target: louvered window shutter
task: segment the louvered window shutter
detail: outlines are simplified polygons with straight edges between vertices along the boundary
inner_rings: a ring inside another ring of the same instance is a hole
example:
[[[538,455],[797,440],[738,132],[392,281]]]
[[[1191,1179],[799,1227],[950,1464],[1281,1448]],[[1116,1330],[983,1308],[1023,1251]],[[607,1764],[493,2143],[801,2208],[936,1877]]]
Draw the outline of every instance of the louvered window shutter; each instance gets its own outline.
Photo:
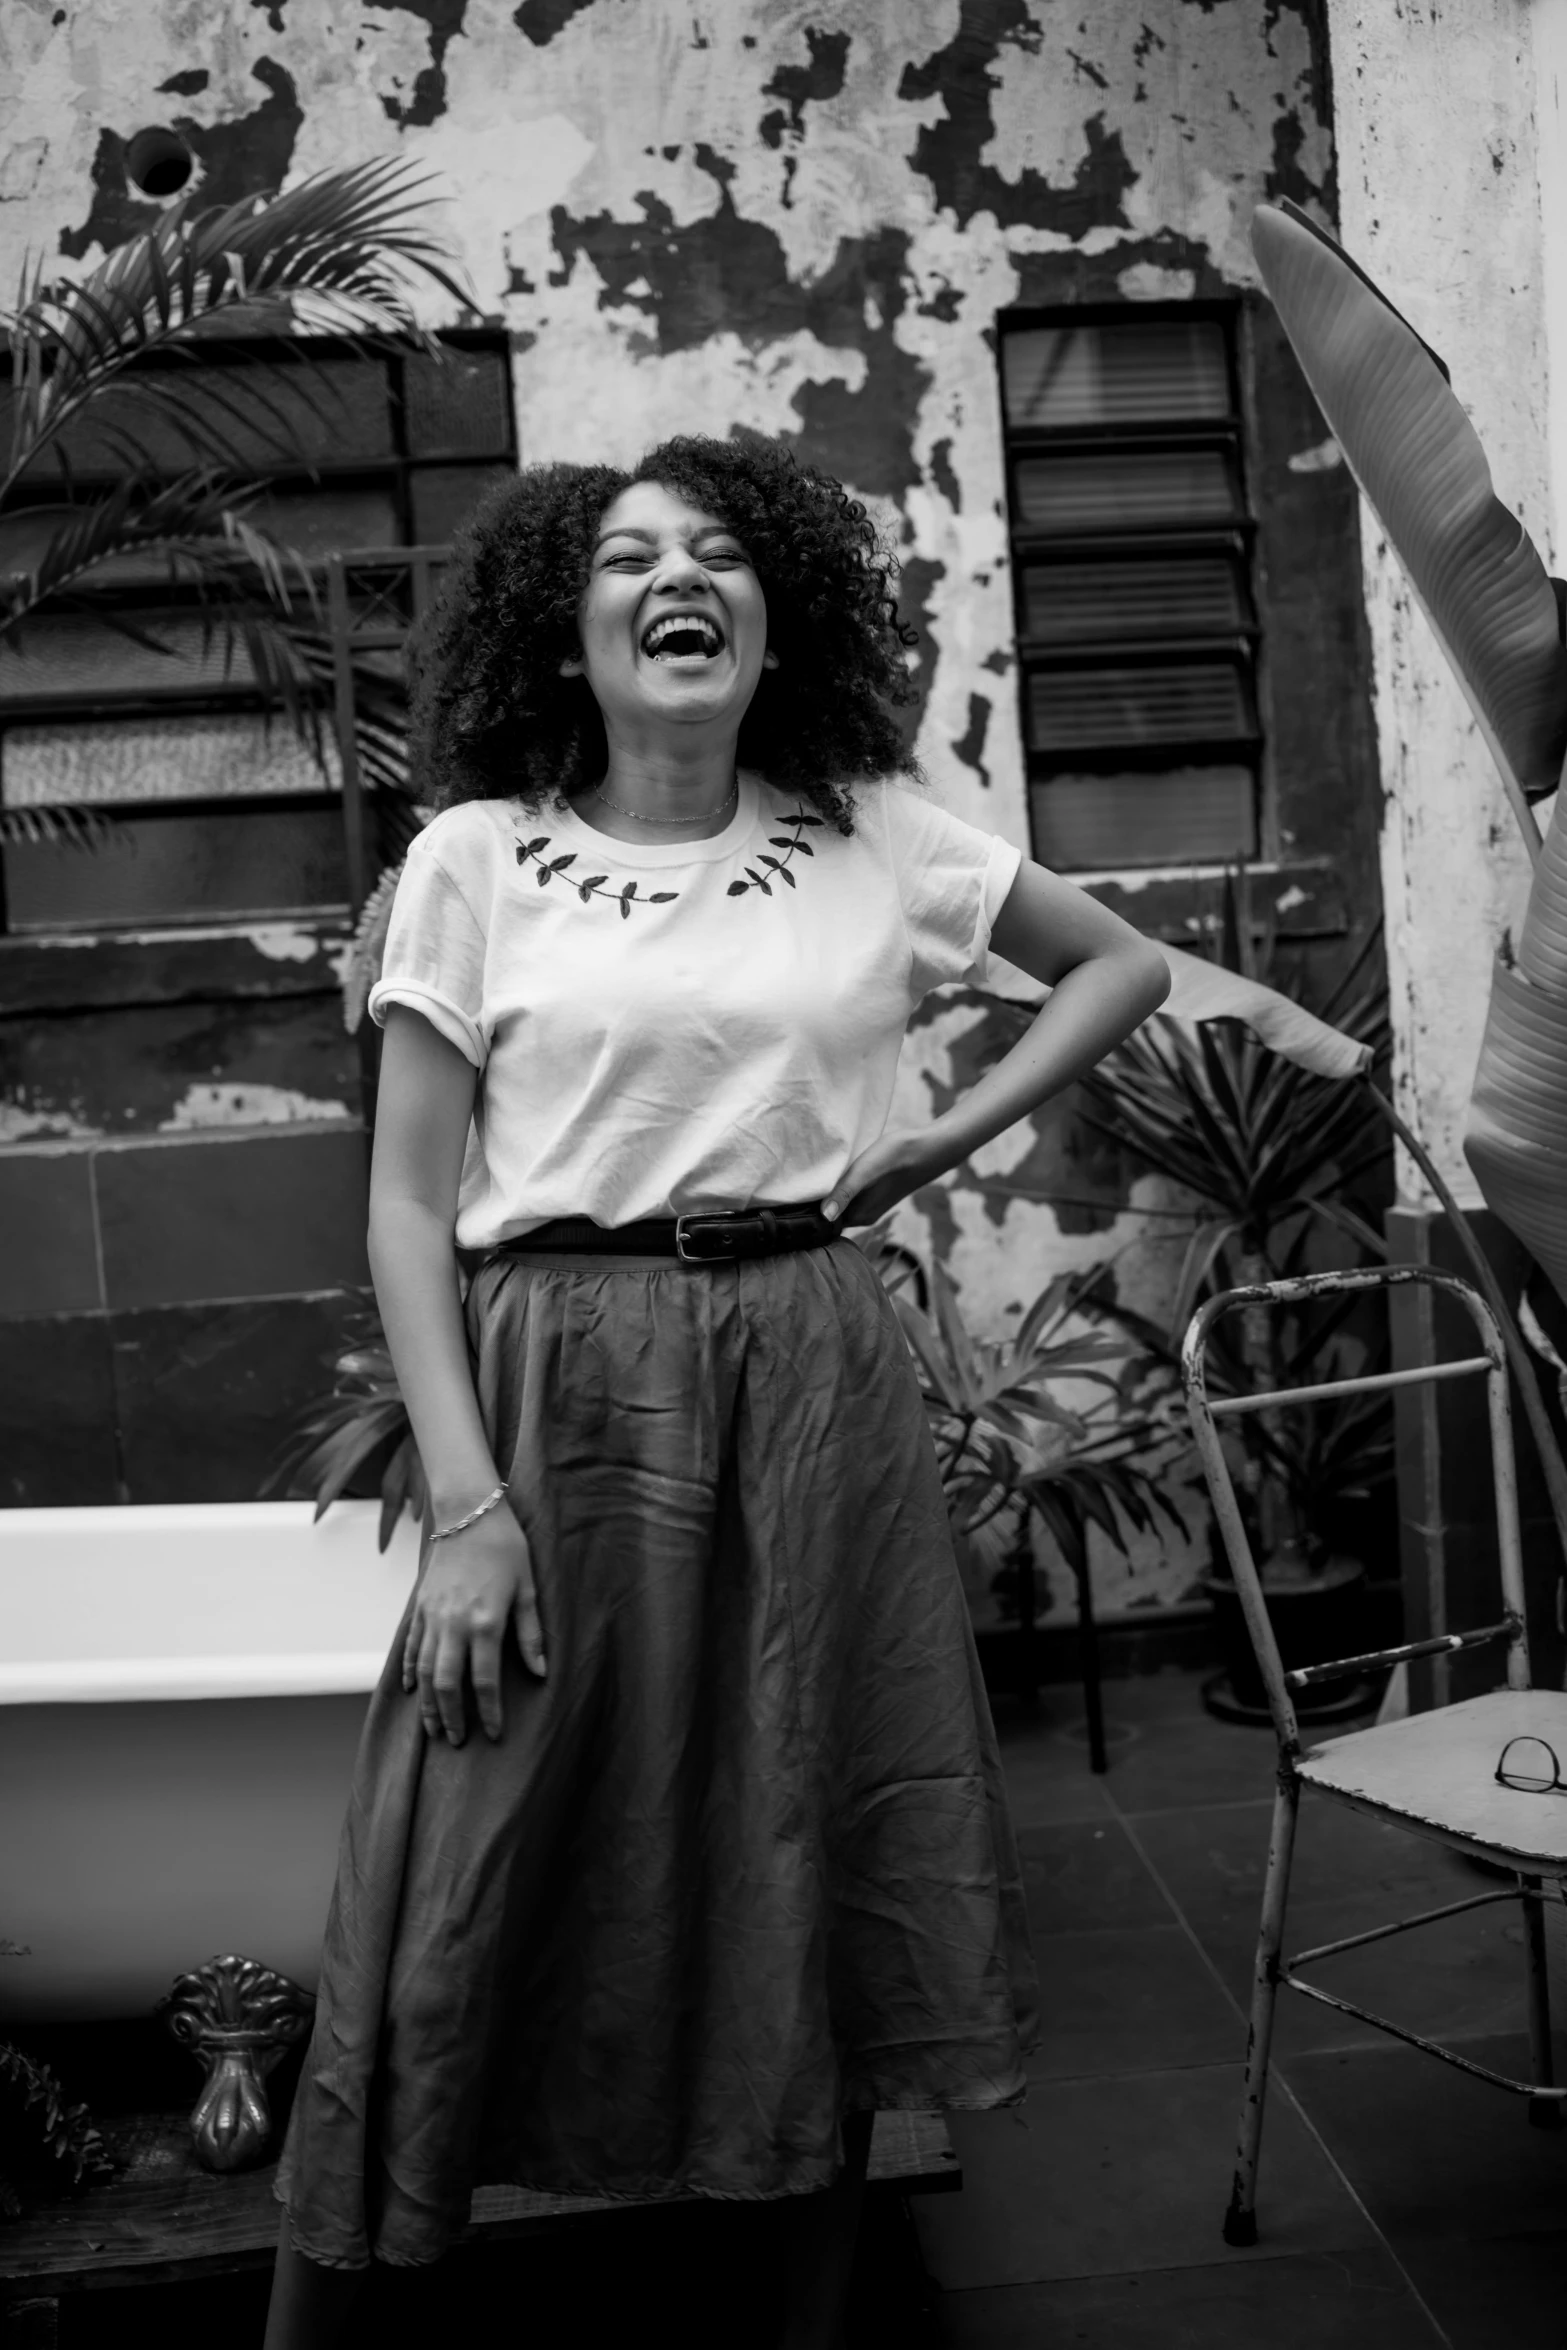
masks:
[[[1123,307],[1002,316],[1000,351],[1024,725],[1035,852],[1045,864],[1074,871],[1217,861],[1256,855],[1259,735],[1255,681],[1258,633],[1235,382],[1232,312],[1219,306]]]

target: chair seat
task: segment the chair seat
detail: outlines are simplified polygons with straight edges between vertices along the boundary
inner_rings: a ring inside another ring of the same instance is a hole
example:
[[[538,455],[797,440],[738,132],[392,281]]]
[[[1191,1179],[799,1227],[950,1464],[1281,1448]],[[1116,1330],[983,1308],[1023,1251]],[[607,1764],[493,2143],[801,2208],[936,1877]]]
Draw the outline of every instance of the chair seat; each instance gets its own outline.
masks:
[[[1567,1691],[1505,1689],[1326,1741],[1302,1758],[1301,1780],[1356,1807],[1404,1823],[1411,1831],[1456,1844],[1531,1874],[1567,1876],[1567,1793],[1527,1793],[1497,1784],[1494,1774],[1504,1745],[1516,1735],[1543,1737],[1556,1752],[1563,1775],[1567,1777]]]

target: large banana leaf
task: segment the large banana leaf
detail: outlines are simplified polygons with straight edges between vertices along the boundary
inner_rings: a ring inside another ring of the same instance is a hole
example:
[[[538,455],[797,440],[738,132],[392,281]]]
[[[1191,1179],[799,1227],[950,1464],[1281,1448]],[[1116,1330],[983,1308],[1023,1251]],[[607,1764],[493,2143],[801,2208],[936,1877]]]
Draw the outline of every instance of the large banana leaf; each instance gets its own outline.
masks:
[[[1488,742],[1533,857],[1539,855],[1539,830],[1524,803],[1555,791],[1567,747],[1567,660],[1554,592],[1537,552],[1514,514],[1496,497],[1480,440],[1433,355],[1355,264],[1288,201],[1256,208],[1251,234],[1259,269],[1330,429],[1386,532]]]
[[[1515,957],[1499,957],[1474,1087],[1465,1151],[1485,1200],[1526,1246],[1561,1296],[1567,1299],[1567,849],[1560,795],[1544,847],[1527,801],[1556,790],[1567,748],[1567,666],[1555,594],[1528,534],[1495,495],[1479,439],[1431,355],[1355,265],[1293,206],[1259,206],[1252,229],[1259,267],[1321,408],[1401,561],[1491,748],[1536,868]]]
[[[1361,1074],[1371,1066],[1373,1046],[1337,1029],[1290,998],[1256,980],[1173,947],[1160,946],[1172,971],[1172,989],[1161,1008],[1162,1015],[1194,1027],[1218,1019],[1238,1019],[1272,1051],[1317,1075],[1340,1078]]]

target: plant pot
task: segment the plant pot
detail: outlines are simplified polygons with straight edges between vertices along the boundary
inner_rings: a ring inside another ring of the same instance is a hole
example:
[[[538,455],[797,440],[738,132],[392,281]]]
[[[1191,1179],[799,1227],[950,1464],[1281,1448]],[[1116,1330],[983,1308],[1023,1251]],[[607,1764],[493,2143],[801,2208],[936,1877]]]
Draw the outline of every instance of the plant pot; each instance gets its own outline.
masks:
[[[1366,1571],[1359,1559],[1331,1557],[1317,1573],[1279,1578],[1263,1573],[1263,1598],[1286,1671],[1365,1652],[1370,1645]],[[1259,1724],[1271,1723],[1265,1688],[1246,1625],[1237,1588],[1231,1577],[1210,1573],[1202,1581],[1211,1600],[1222,1671],[1204,1687],[1204,1704],[1221,1718]],[[1332,1682],[1296,1694],[1296,1714],[1305,1722],[1328,1722],[1363,1712],[1373,1692],[1370,1683],[1359,1677],[1346,1682]]]

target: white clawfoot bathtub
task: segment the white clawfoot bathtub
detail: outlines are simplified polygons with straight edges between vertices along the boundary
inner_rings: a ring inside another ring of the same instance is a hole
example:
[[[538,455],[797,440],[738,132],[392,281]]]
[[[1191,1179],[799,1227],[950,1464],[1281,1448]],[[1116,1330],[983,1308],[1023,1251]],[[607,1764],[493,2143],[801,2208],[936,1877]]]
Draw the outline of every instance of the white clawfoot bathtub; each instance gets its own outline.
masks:
[[[359,1728],[417,1571],[419,1531],[405,1514],[385,1555],[376,1552],[377,1502],[337,1502],[316,1525],[309,1502],[0,1510],[0,1939],[30,1954],[0,1957],[0,2018],[54,2021],[148,2015],[182,1972],[224,1952],[255,1958],[313,1990]]]

